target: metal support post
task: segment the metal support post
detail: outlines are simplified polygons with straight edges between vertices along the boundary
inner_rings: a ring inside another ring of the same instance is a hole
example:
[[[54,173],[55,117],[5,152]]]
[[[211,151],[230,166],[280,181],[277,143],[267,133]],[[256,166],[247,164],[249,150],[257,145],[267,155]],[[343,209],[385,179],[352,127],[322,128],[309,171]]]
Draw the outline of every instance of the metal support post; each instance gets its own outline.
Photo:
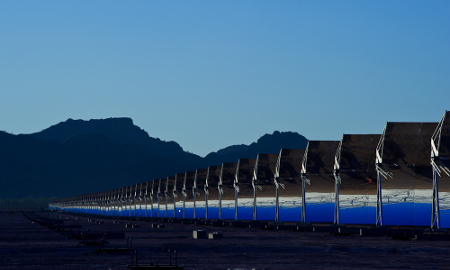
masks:
[[[218,186],[219,194],[219,219],[222,219],[222,198],[223,190],[221,185]]]
[[[192,188],[193,198],[193,217],[195,220],[196,216],[196,194],[195,187]]]
[[[166,191],[165,196],[165,216],[167,219],[168,215],[168,194]]]
[[[187,217],[186,216],[185,214],[186,212],[186,208],[185,204],[186,200],[186,193],[183,189],[182,194],[183,192],[183,219]]]
[[[257,221],[257,198],[256,200],[257,196],[257,189],[256,191],[257,187],[255,183],[253,185],[253,190],[254,190],[253,194],[254,198],[253,207],[254,205],[253,214],[253,220]]]
[[[207,186],[204,187],[205,195],[205,218],[207,221],[208,217],[208,200],[209,190]]]
[[[153,195],[152,193],[150,198],[151,200],[151,216],[153,219],[154,215],[154,204]]]
[[[174,206],[173,217],[176,218],[176,213],[177,209],[176,204],[177,194],[175,193],[173,193],[174,201]]]
[[[275,218],[275,222],[279,222],[279,186],[277,182],[276,183],[276,197]]]
[[[157,217],[160,217],[160,194],[157,194]]]
[[[377,171],[377,201],[376,220],[376,225],[382,226],[383,225],[382,216],[383,218],[382,203],[382,189],[381,180],[382,176],[380,171]]]
[[[239,188],[236,184],[235,186],[235,220],[238,220],[238,196]]]
[[[335,225],[339,225],[340,223],[340,219],[339,197],[339,185],[341,180],[339,174],[339,172],[337,172],[337,175],[335,172],[335,204],[334,219],[334,223]]]
[[[438,184],[438,176],[439,178],[438,171],[433,167],[433,196],[432,215],[432,219],[431,228],[440,228],[440,218],[439,203]]]
[[[302,183],[302,209],[301,218],[301,222],[305,223],[306,221],[306,201],[305,197],[306,193],[305,191],[306,183],[306,176],[301,175]]]

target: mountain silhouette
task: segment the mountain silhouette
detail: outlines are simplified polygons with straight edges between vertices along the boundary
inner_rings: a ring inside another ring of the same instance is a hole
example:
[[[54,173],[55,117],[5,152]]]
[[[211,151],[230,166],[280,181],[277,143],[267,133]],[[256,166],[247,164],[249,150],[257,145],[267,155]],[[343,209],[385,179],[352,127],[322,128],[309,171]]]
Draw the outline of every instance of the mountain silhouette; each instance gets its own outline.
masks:
[[[279,153],[282,148],[291,149],[305,149],[308,141],[304,136],[294,132],[282,132],[276,131],[272,134],[266,134],[253,143],[247,146],[246,144],[229,146],[214,153],[210,153],[204,158],[208,164],[215,165],[220,165],[224,162],[237,162],[239,158],[256,158],[257,154],[262,153]]]
[[[281,148],[306,148],[307,140],[297,133],[276,131],[272,134],[266,134],[250,145],[237,145],[228,147],[209,154],[204,158],[184,151],[178,143],[172,141],[168,142],[149,136],[147,132],[136,126],[130,118],[110,118],[90,121],[69,119],[36,133],[15,135],[0,131],[0,204],[7,199],[67,197],[108,190],[168,176],[187,171],[192,171],[198,168],[206,168],[211,165],[220,165],[224,162],[236,162],[240,158],[255,158],[258,153],[278,153]]]
[[[63,143],[72,138],[73,136],[85,134],[100,134],[105,136],[114,143],[119,144],[135,144],[146,147],[152,151],[162,156],[184,155],[188,153],[189,158],[201,160],[199,156],[189,153],[184,152],[180,145],[177,143],[172,141],[168,142],[162,141],[160,139],[150,137],[147,132],[136,126],[130,118],[109,118],[107,119],[92,119],[88,121],[68,119],[67,121],[54,125],[40,132],[32,134],[35,138],[41,139],[47,141],[55,141]]]

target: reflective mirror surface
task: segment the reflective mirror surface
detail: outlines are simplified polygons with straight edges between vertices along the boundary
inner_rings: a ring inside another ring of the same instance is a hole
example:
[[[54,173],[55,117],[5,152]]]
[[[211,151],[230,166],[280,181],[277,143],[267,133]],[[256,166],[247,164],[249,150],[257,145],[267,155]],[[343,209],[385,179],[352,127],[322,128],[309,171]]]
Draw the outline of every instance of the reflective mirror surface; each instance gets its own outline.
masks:
[[[207,203],[208,207],[207,208],[208,219],[219,219],[219,189],[218,189],[222,167],[223,166],[209,166],[208,171],[206,182],[207,198],[208,198]]]
[[[253,220],[253,190],[252,181],[254,169],[255,167],[256,159],[239,159],[236,173],[235,178],[235,190],[237,197],[238,204],[237,211],[237,220]]]
[[[278,194],[279,216],[278,221],[301,221],[302,207],[302,181],[300,176],[303,156],[304,156],[305,149],[281,149],[276,166],[275,175],[275,185],[278,186]]]
[[[275,170],[279,154],[258,154],[254,171],[253,184],[254,182],[254,190],[256,194],[256,220],[275,220],[276,189],[274,181]]]
[[[222,192],[219,213],[222,219],[234,219],[235,215],[235,192],[234,183],[235,175],[237,167],[237,163],[223,163],[221,173],[219,184]]]
[[[204,188],[206,183],[206,179],[208,171],[208,169],[197,169],[196,171],[193,189],[194,203],[195,218],[205,218],[206,200]]]
[[[430,143],[432,134],[436,128],[437,123],[387,123],[384,134],[382,160],[384,169],[392,174],[392,177],[384,178],[381,179],[382,191],[383,225],[431,225],[432,194],[432,171],[429,158],[431,147]]]
[[[192,172],[186,172],[185,174],[185,178],[183,188],[183,198],[181,198],[181,201],[184,205],[184,210],[185,218],[194,218],[194,200],[192,190],[194,186],[195,176],[195,171],[190,171]]]
[[[306,222],[334,222],[335,194],[335,182],[333,174],[334,159],[339,142],[337,141],[309,141],[306,154],[306,160],[303,160],[306,172],[306,176],[310,181],[310,185],[305,185],[305,202]]]
[[[381,135],[354,135],[344,134],[337,154],[339,158],[336,166],[339,170],[339,174],[341,181],[339,185],[339,207],[340,223],[345,224],[376,224],[377,186],[376,180],[377,175],[375,163],[376,148],[379,142]]]

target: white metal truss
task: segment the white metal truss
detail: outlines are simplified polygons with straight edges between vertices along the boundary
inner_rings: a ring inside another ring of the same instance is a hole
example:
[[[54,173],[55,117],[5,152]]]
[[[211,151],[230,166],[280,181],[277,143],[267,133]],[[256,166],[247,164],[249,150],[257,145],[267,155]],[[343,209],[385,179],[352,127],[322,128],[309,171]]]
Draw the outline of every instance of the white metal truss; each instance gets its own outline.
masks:
[[[383,218],[382,197],[382,178],[388,179],[388,177],[393,179],[393,174],[388,170],[387,166],[383,164],[383,157],[384,145],[386,129],[387,125],[386,125],[381,136],[378,144],[376,150],[376,156],[375,165],[377,173],[377,198],[376,221],[376,225],[383,226]]]
[[[168,215],[168,199],[170,198],[169,193],[169,177],[167,177],[166,179],[165,192],[164,190],[165,200],[165,216],[167,219]]]
[[[433,171],[433,192],[432,213],[431,228],[440,228],[440,221],[439,198],[439,189],[438,185],[439,179],[443,173],[450,177],[450,171],[442,161],[440,155],[439,151],[441,144],[441,138],[443,125],[446,120],[447,110],[441,120],[437,126],[435,131],[431,139],[431,157],[430,161]]]
[[[134,186],[130,186],[129,195],[129,199],[128,197],[129,201],[129,209],[128,216],[131,216],[131,212],[132,206],[131,202],[132,202],[133,195],[132,191],[133,189],[132,187]]]
[[[209,186],[210,168],[210,166],[208,169],[206,178],[204,188],[203,187],[205,194],[205,220],[209,219],[208,218],[208,204]]]
[[[259,155],[259,153],[256,159],[255,166],[252,179],[252,185],[254,193],[253,194],[254,201],[253,204],[254,207],[253,212],[253,220],[257,220],[257,189],[261,190],[262,192],[262,187],[259,182],[263,180],[264,179],[258,179],[257,175],[258,171]]]
[[[121,207],[122,203],[121,198],[122,200],[122,188],[119,188],[116,193],[117,193],[116,196],[117,212],[117,216],[120,216]]]
[[[305,150],[304,155],[302,161],[301,173],[302,185],[302,211],[301,222],[305,223],[306,221],[306,202],[305,198],[306,192],[305,193],[306,185],[306,184],[311,185],[311,181],[310,180],[307,176],[307,172],[306,168],[307,162],[308,153],[309,145],[309,141],[308,144]]]
[[[123,215],[123,211],[125,199],[123,198],[125,198],[124,193],[125,188],[123,187],[122,186],[119,196],[119,204],[120,202],[119,211],[119,215]]]
[[[128,216],[128,210],[127,212],[128,207],[129,203],[128,205],[129,200],[128,191],[128,185],[125,189],[125,198],[124,196],[125,202],[125,216]]]
[[[222,166],[220,174],[218,187],[219,199],[219,220],[223,219],[222,218],[222,203],[223,187],[222,188],[223,180],[223,174],[224,164],[222,164]]]
[[[150,181],[152,182],[151,192],[148,193],[150,197],[151,211],[151,216],[153,219],[154,215],[154,188],[155,188],[154,184],[155,180]]]
[[[183,185],[182,193],[183,197],[183,218],[185,218],[186,208],[186,198],[187,196],[186,189],[187,191],[186,187],[186,183],[187,173],[186,171]]]
[[[276,195],[275,214],[275,222],[279,222],[279,189],[280,185],[283,189],[285,189],[285,185],[281,182],[280,173],[281,161],[282,153],[283,149],[281,149],[279,154],[278,157],[276,164],[274,178],[274,182],[276,189]]]
[[[179,176],[175,175],[175,179],[174,184],[172,191],[174,207],[174,218],[176,217],[176,213],[177,207],[176,208],[177,192],[178,192],[177,189],[178,177]]]
[[[340,225],[340,220],[339,193],[339,188],[341,183],[340,170],[341,151],[342,147],[342,144],[343,138],[340,142],[336,152],[335,159],[333,174],[335,181],[335,199],[334,220],[334,224],[338,225],[339,223]]]
[[[114,191],[110,190],[106,193],[106,200],[107,206],[106,215],[110,216],[111,214],[111,200],[112,192]]]
[[[136,215],[137,209],[137,201],[138,197],[137,190],[138,184],[135,185],[134,198],[134,215],[136,218],[137,213]]]
[[[139,215],[140,217],[142,214],[142,202],[144,199],[143,184],[141,181],[140,185],[139,194],[138,198],[140,202]]]
[[[235,220],[238,220],[238,202],[239,184],[239,169],[241,161],[241,159],[239,159],[238,162],[235,175],[235,178],[233,182],[233,186],[235,190]]]
[[[198,171],[196,171],[194,179],[194,184],[192,188],[193,200],[193,218],[196,218],[196,195],[199,195],[200,197],[200,194],[197,189],[197,175]]]
[[[150,204],[151,216],[153,219],[154,215],[154,195],[153,190],[151,194],[150,192]]]
[[[157,194],[157,217],[160,217],[160,205],[161,195],[162,197],[161,192],[161,179],[159,179],[159,181],[158,190],[156,196]]]
[[[115,213],[113,213],[117,216],[119,216],[120,212],[119,213],[120,209],[120,197],[121,189],[119,188],[115,190],[114,196],[114,200],[115,208],[114,206]]]
[[[148,215],[148,197],[149,191],[148,193],[149,185],[149,181],[147,181],[146,184],[145,192],[144,193],[145,209],[145,217],[149,216]]]

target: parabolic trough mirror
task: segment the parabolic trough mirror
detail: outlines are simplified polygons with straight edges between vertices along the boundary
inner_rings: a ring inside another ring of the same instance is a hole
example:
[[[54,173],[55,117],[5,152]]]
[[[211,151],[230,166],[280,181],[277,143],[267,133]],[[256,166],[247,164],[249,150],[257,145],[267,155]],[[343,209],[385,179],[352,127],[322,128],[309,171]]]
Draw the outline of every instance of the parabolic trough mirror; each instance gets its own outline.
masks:
[[[183,217],[183,210],[184,212],[183,205],[183,200],[182,202],[183,196],[183,187],[184,183],[185,173],[178,173],[175,175],[175,179],[172,191],[173,198],[174,204],[174,217],[181,218]]]
[[[219,201],[219,218],[224,219],[235,219],[235,189],[233,185],[234,183],[235,175],[237,167],[237,163],[223,163],[221,172],[219,180],[219,194],[221,199]]]
[[[150,201],[151,206],[150,204],[151,217],[157,217],[158,215],[157,200],[157,192],[159,181],[158,179],[155,179],[151,181],[151,185],[149,185],[149,192],[148,190]]]
[[[219,187],[220,175],[222,166],[209,166],[207,175],[206,184],[204,188],[206,200],[205,198],[206,208],[205,218],[210,219],[219,219],[219,198],[220,200],[219,191]]]
[[[130,216],[137,216],[139,212],[138,211],[139,208],[137,207],[140,207],[140,202],[138,202],[139,198],[139,188],[138,184],[136,184],[132,186],[131,193],[131,198],[130,196],[131,204],[130,202],[131,207],[130,212]]]
[[[132,215],[136,217],[141,215],[142,214],[141,209],[145,207],[142,203],[142,193],[141,191],[142,185],[143,184],[139,183],[135,185],[134,184],[133,196],[132,198],[133,202],[132,207],[133,207],[132,211]]]
[[[339,206],[337,214],[338,218],[337,223],[350,224],[375,224],[376,220],[377,190],[375,160],[376,155],[375,151],[380,139],[380,135],[354,135],[344,134],[336,153],[335,164],[334,169],[335,179],[338,183],[338,202]]]
[[[388,225],[431,225],[433,190],[432,169],[428,155],[431,151],[431,137],[438,123],[399,123],[387,122],[379,144],[377,148],[377,164],[379,172],[378,181],[381,181],[381,202],[378,206],[382,213],[378,215],[379,224]]]
[[[275,220],[276,189],[275,185],[274,180],[275,169],[278,158],[278,154],[258,154],[254,171],[253,179],[254,201],[254,220]]]
[[[166,215],[166,213],[164,205],[165,198],[164,194],[165,190],[165,186],[166,178],[162,178],[158,180],[157,191],[156,195],[157,199],[157,217],[165,217]]]
[[[165,202],[165,216],[163,217],[175,217],[175,213],[173,197],[173,187],[175,183],[175,177],[173,176],[169,177],[167,177],[165,184],[165,190],[164,194]]]
[[[144,213],[140,215],[146,217],[151,217],[151,206],[150,189],[153,181],[148,181],[143,183],[142,184],[142,193],[143,201],[144,205],[142,210],[141,213],[143,212]]]
[[[334,160],[339,141],[309,141],[302,163],[302,177],[307,184],[304,185],[305,189],[305,208],[304,212],[305,216],[303,221],[310,222],[334,222],[335,198],[335,180],[333,176],[333,170]]]
[[[131,205],[130,204],[131,190],[131,186],[127,186],[123,191],[122,204],[122,208],[121,215],[124,216],[129,216],[130,214]]]
[[[206,208],[206,198],[204,188],[206,183],[206,179],[208,171],[207,169],[197,169],[196,171],[193,188],[192,193],[193,191],[194,201],[194,217],[197,218],[201,218],[201,219],[205,218]]]
[[[131,216],[131,211],[132,207],[131,204],[132,202],[133,186],[127,186],[125,190],[125,200],[123,214],[125,216]]]
[[[185,173],[184,183],[182,192],[183,196],[181,199],[181,203],[183,204],[183,218],[194,218],[194,199],[192,191],[194,186],[195,175],[195,171],[190,171]]]
[[[254,169],[255,167],[256,159],[239,159],[236,171],[234,183],[236,203],[235,215],[235,219],[240,220],[253,220],[253,190],[252,181]]]
[[[276,165],[274,179],[277,192],[276,193],[276,202],[275,221],[295,221],[299,222],[302,221],[302,199],[303,195],[301,173],[301,167],[305,149],[281,149]]]

